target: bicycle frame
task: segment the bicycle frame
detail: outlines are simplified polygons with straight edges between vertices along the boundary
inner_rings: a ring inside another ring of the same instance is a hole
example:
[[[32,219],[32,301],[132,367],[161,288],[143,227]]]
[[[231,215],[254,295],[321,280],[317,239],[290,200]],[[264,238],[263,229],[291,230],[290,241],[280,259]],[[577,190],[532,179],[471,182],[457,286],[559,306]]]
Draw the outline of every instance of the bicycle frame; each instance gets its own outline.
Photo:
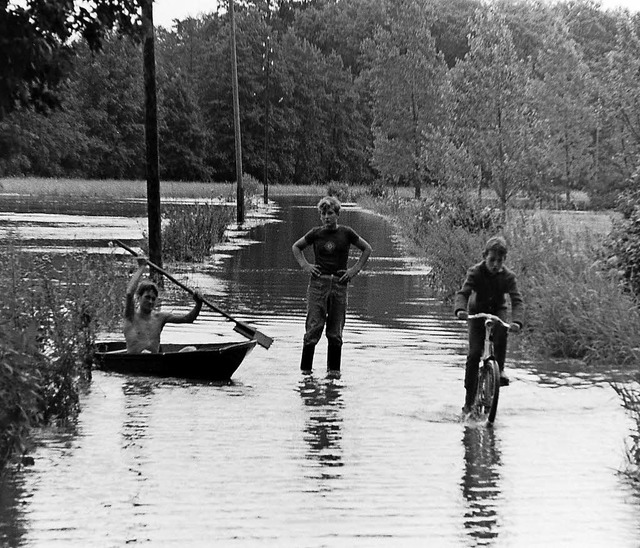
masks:
[[[479,418],[486,416],[488,423],[493,423],[496,415],[499,396],[500,382],[500,368],[494,355],[493,340],[493,332],[496,324],[501,324],[508,330],[510,325],[497,316],[490,314],[480,313],[468,316],[468,320],[479,319],[484,319],[485,325],[485,339],[484,350],[478,371],[478,377],[476,393],[474,404],[473,415]]]

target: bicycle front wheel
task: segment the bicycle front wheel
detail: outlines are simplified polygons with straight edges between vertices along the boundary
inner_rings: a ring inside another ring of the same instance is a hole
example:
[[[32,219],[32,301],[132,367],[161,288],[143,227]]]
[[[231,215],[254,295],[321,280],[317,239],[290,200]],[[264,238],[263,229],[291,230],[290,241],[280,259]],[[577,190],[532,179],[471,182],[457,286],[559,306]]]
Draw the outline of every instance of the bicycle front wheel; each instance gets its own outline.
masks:
[[[479,374],[476,400],[476,404],[478,412],[486,416],[489,423],[493,423],[496,417],[499,397],[500,383],[500,371],[499,366],[495,359],[488,358],[480,369]]]

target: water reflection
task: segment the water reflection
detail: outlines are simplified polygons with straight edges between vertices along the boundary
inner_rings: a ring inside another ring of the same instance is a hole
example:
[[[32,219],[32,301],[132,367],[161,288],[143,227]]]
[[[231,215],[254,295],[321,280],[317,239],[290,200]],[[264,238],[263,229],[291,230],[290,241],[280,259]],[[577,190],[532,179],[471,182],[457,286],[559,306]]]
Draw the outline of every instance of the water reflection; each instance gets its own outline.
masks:
[[[25,493],[21,485],[18,481],[19,473],[9,469],[4,475],[0,477],[0,546],[18,546],[22,544],[22,540],[27,532],[24,515],[21,506],[15,503],[24,498]]]
[[[301,381],[298,389],[304,405],[305,414],[304,439],[308,446],[307,459],[311,461],[316,461],[322,468],[320,472],[322,479],[331,479],[341,477],[340,471],[334,468],[343,466],[342,436],[343,410],[342,387],[337,380],[327,379],[321,380],[307,374]]]
[[[473,540],[475,545],[490,545],[498,535],[498,511],[496,503],[500,495],[499,483],[500,479],[500,451],[496,444],[495,431],[492,427],[487,427],[479,425],[466,425],[464,431],[462,442],[464,447],[464,472],[461,485],[464,498],[466,502],[466,510],[464,516],[464,526],[467,533]]]

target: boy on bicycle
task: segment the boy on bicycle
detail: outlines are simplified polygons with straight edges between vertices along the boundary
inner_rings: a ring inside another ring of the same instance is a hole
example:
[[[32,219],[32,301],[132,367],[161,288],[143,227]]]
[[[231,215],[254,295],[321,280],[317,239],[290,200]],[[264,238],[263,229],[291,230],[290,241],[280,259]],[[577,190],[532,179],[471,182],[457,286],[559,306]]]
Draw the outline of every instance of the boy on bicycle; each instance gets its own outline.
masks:
[[[468,271],[462,287],[455,295],[454,313],[458,319],[465,320],[470,314],[483,313],[493,314],[505,321],[507,313],[506,294],[510,297],[512,312],[512,320],[510,330],[516,332],[522,328],[523,298],[518,288],[515,274],[503,265],[507,254],[507,245],[504,238],[495,235],[486,242],[483,254],[483,261],[471,267]],[[466,364],[464,385],[466,390],[464,412],[468,412],[473,404],[477,386],[479,363],[484,349],[485,329],[483,318],[468,320],[469,349]],[[509,380],[504,371],[507,343],[507,330],[498,323],[493,330],[494,353],[501,372],[501,385],[505,386],[509,384]]]

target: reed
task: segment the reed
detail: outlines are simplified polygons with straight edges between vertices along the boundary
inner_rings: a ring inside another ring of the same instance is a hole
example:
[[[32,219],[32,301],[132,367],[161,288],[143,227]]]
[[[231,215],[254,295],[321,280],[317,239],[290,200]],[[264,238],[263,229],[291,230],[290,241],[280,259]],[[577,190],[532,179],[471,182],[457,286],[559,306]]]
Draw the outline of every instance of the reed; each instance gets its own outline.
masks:
[[[432,268],[432,283],[444,300],[450,300],[464,280],[466,269],[482,259],[482,251],[487,238],[497,232],[503,233],[510,245],[506,264],[516,272],[526,305],[526,328],[524,336],[526,346],[540,356],[581,359],[588,363],[611,366],[636,364],[640,354],[637,335],[640,330],[640,314],[633,296],[623,290],[618,280],[603,269],[599,260],[605,235],[572,226],[569,231],[550,216],[511,211],[504,227],[494,224],[488,228],[478,227],[474,229],[453,224],[445,217],[436,218],[423,214],[415,201],[368,200],[367,206],[392,216],[405,238],[415,243],[414,248]]]
[[[223,240],[227,226],[233,222],[233,209],[227,206],[214,204],[210,202],[202,202],[192,206],[169,206],[165,208],[165,224],[162,230],[162,241],[163,253],[167,259],[182,262],[200,262],[212,254],[214,247]]]
[[[0,471],[11,456],[24,451],[30,428],[45,423],[65,423],[74,418],[78,410],[79,392],[90,376],[89,364],[91,360],[96,334],[99,329],[112,329],[122,315],[122,298],[127,280],[114,274],[113,266],[107,258],[77,254],[67,257],[59,264],[49,256],[35,257],[31,254],[19,251],[10,241],[0,252],[0,288],[3,298],[0,314],[0,435]]]

